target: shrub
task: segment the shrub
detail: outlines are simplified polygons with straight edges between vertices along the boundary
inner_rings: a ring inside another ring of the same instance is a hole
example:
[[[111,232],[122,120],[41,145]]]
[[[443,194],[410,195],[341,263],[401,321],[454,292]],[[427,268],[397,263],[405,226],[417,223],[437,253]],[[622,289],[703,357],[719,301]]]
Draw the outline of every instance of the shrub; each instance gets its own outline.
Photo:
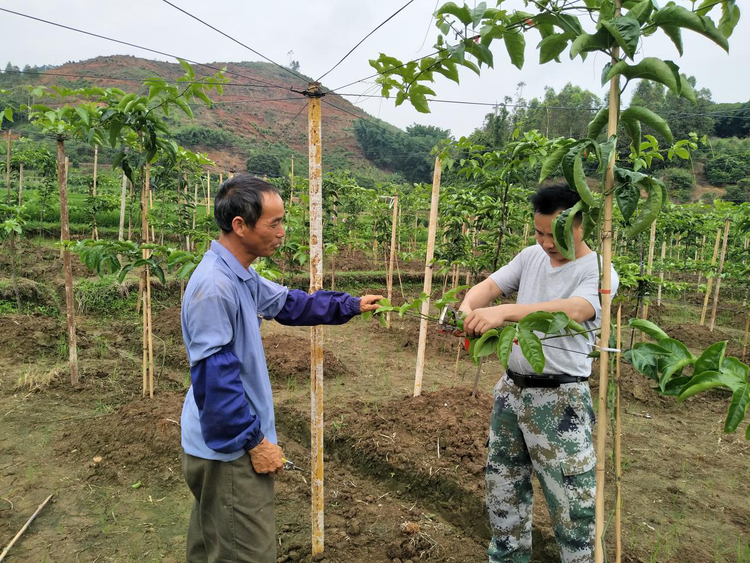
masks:
[[[736,183],[740,180],[748,176],[750,172],[750,155],[746,154],[733,155],[723,154],[718,154],[707,159],[705,166],[705,172],[708,179],[712,185],[730,184]]]
[[[684,203],[690,200],[695,183],[695,177],[692,171],[680,168],[667,168],[660,172],[659,177],[667,186],[669,195],[678,202]]]
[[[258,153],[250,156],[246,163],[246,168],[249,173],[260,176],[264,175],[270,177],[275,178],[281,176],[281,164],[278,158],[273,155],[262,153]]]
[[[736,203],[741,203],[750,202],[750,178],[743,178],[738,181],[736,185],[731,185],[727,187],[726,192],[722,199]]]

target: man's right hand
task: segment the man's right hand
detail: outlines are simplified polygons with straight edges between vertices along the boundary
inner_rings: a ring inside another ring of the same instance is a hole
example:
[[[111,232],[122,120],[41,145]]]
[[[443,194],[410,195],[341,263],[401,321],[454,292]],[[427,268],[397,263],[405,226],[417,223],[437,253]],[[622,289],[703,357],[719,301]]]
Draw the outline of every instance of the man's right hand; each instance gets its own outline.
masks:
[[[283,459],[284,457],[282,449],[277,445],[270,442],[264,437],[262,441],[255,447],[248,452],[254,469],[258,474],[279,473],[283,470]]]

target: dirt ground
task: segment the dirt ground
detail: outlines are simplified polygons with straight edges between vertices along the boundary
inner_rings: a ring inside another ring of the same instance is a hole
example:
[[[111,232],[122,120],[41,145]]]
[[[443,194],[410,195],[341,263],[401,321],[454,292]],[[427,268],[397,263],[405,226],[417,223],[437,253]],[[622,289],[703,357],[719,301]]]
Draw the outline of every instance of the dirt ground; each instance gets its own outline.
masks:
[[[5,546],[44,499],[54,493],[53,499],[7,556],[9,562],[182,561],[191,498],[180,473],[179,417],[189,375],[179,324],[179,308],[170,303],[154,312],[156,391],[154,399],[141,398],[140,325],[135,314],[114,317],[80,316],[78,330],[82,388],[74,391],[68,383],[64,318],[40,313],[0,315],[0,547]],[[391,330],[360,320],[325,329],[325,484],[326,562],[483,561],[489,533],[484,505],[484,461],[493,387],[503,370],[494,358],[484,363],[476,398],[471,396],[476,369],[453,337],[430,331],[422,397],[412,398],[418,325],[414,319],[394,320]],[[647,380],[625,365],[622,373],[623,419],[623,560],[690,563],[750,561],[750,445],[741,433],[726,436],[721,429],[730,398],[721,391],[692,399],[681,405],[653,393]],[[287,456],[303,469],[309,467],[309,330],[265,322],[262,330],[275,397],[280,440]],[[287,472],[276,480],[278,561],[310,561],[310,493],[308,472]],[[662,328],[695,349],[725,337],[736,354],[741,331],[731,326],[720,326],[713,332],[681,320],[681,311],[665,307],[657,312]],[[560,561],[543,498],[535,483],[534,562]],[[51,293],[59,292],[59,278],[45,273],[57,269],[57,254],[38,249],[33,254],[35,280],[49,279]],[[611,455],[607,456],[607,511],[615,506]],[[614,521],[607,532],[608,557],[614,561]],[[598,393],[598,378],[592,378],[593,393]]]

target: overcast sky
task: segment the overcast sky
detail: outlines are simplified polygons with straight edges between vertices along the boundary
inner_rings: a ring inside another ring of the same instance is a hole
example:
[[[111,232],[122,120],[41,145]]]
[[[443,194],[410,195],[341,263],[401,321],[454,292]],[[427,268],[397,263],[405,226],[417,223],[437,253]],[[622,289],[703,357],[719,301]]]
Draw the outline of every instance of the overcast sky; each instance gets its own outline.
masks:
[[[176,4],[284,66],[292,59],[300,61],[301,71],[316,78],[328,70],[366,34],[405,4],[407,0],[353,0],[295,1],[223,0],[212,2],[193,0],[172,0]],[[121,3],[86,0],[2,0],[0,6],[9,9],[171,53],[200,62],[258,60],[257,56],[159,0],[131,0]],[[563,56],[561,64],[538,65],[538,34],[532,33],[527,38],[526,63],[522,72],[511,65],[499,42],[494,50],[496,68],[484,70],[481,79],[465,68],[459,86],[438,75],[433,87],[439,98],[494,103],[514,95],[519,81],[526,82],[522,93],[527,100],[542,95],[545,84],[560,90],[568,81],[604,95],[599,79],[604,58],[591,56],[585,63]],[[646,40],[644,54],[673,58],[686,74],[696,76],[699,87],[709,87],[717,102],[747,101],[750,96],[750,73],[747,66],[750,53],[750,16],[743,2],[744,14],[730,41],[730,55],[708,40],[689,31],[684,31],[685,56],[680,60],[673,44],[659,32]],[[159,58],[153,54],[0,12],[0,65],[10,61],[16,65],[56,65],[102,55],[129,54],[147,58]],[[322,81],[327,88],[336,88],[374,73],[367,61],[383,52],[405,61],[431,54],[436,32],[431,16],[436,4],[434,0],[416,0],[365,41],[353,54]],[[432,103],[432,114],[419,114],[407,103],[396,109],[393,100],[347,98],[371,114],[403,128],[414,122],[448,128],[457,136],[469,134],[492,108]],[[371,81],[346,87],[347,93],[378,93]],[[505,5],[522,5],[512,0]],[[677,0],[688,8],[689,2]]]

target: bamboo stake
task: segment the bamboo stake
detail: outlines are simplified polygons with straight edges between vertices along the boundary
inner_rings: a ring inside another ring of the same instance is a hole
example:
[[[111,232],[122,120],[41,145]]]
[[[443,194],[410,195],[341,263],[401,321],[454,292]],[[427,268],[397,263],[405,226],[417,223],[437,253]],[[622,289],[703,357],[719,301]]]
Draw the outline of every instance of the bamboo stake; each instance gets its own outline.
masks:
[[[207,181],[206,210],[206,215],[210,217],[211,188],[211,178],[210,171],[207,171]]]
[[[62,253],[65,284],[66,311],[68,335],[70,382],[72,387],[78,387],[79,380],[75,316],[75,303],[74,298],[71,254],[69,249],[62,247]],[[57,138],[58,176],[60,200],[61,234],[61,240],[65,241],[70,240],[67,190],[67,176],[66,172],[68,159],[65,155],[65,148],[63,138]]]
[[[423,291],[427,296],[421,307],[420,333],[419,334],[417,360],[415,377],[414,396],[420,396],[425,363],[425,352],[427,336],[427,316],[429,315],[430,297],[432,290],[433,262],[439,200],[439,194],[441,175],[441,161],[436,157],[433,179],[429,225],[428,230],[427,250],[425,264],[425,270]]]
[[[153,399],[154,389],[154,370],[153,347],[152,314],[151,294],[150,271],[148,264],[145,268],[146,308],[144,312],[147,329],[147,337],[149,372],[149,397]],[[149,198],[151,193],[150,184],[150,163],[146,163],[144,189]],[[148,214],[144,206],[144,214],[142,221],[145,228],[145,241],[150,243],[149,237]],[[147,249],[144,254],[146,258],[150,257],[151,252]]]
[[[69,175],[69,158],[65,155],[64,164],[64,172],[66,188],[66,199],[67,197],[67,186]],[[61,224],[61,230],[60,241],[62,242],[67,239],[63,237],[62,228]],[[61,246],[60,251],[60,258],[63,259],[64,250]],[[66,214],[68,214],[68,210],[66,207]],[[65,206],[67,207],[67,202]],[[62,201],[61,206],[62,208]]]
[[[310,328],[311,342],[311,491],[312,501],[311,513],[312,529],[312,553],[313,557],[324,552],[324,513],[323,406],[323,371],[322,326],[314,326]],[[322,185],[322,145],[320,83],[311,83],[308,90],[311,94],[308,105],[309,175],[310,243],[310,292],[322,289],[323,279]]]
[[[23,181],[23,177],[24,167],[23,163],[19,163],[19,175],[18,198],[18,205],[21,206],[22,204],[22,197]]]
[[[702,263],[704,259],[704,250],[707,236],[703,234],[700,250],[696,259],[696,263],[699,259]],[[702,271],[699,266],[697,283],[700,284],[702,279]]]
[[[653,263],[655,242],[656,222],[654,221],[651,226],[648,257],[646,270],[646,274],[650,276],[653,270]],[[646,298],[644,296],[644,303],[642,315],[642,320],[647,320],[648,316],[649,304]],[[645,341],[645,333],[641,333],[641,342]]]
[[[700,326],[704,326],[707,312],[708,304],[711,292],[714,277],[708,277],[706,291],[704,297],[704,301],[701,314]],[[721,227],[718,227],[711,264],[712,269],[715,266],[718,254],[722,231]]]
[[[194,185],[194,195],[192,219],[192,230],[194,231],[196,227],[196,221],[198,202],[198,186],[197,181]]]
[[[604,507],[605,469],[605,449],[607,429],[607,401],[609,366],[609,357],[608,346],[610,335],[611,307],[611,248],[614,181],[614,169],[617,151],[612,151],[608,164],[605,179],[605,196],[603,210],[603,221],[601,237],[603,249],[602,258],[601,303],[602,311],[600,345],[599,406],[599,422],[597,431],[596,451],[597,455],[596,468],[595,542],[595,563],[603,563],[604,559],[603,537],[605,520]],[[616,136],[620,100],[619,77],[615,75],[610,82],[609,115],[607,137]],[[612,65],[619,60],[620,48],[616,45],[612,50]],[[620,16],[621,0],[615,0],[615,16]]]
[[[293,199],[294,189],[294,157],[292,154],[291,158],[291,162],[290,183],[290,203]]]
[[[123,173],[121,193],[120,218],[119,223],[118,238],[119,242],[124,240],[124,222],[126,202],[127,186],[127,176]]]
[[[6,174],[7,196],[7,202],[9,205],[11,200],[10,167],[11,145],[11,132],[9,128],[7,131],[7,138],[6,161]]]
[[[748,335],[750,331],[750,312],[748,312],[745,325],[743,341],[742,360],[744,362],[746,358],[746,355],[748,343]]]
[[[394,195],[393,200],[392,227],[390,246],[388,271],[387,278],[387,297],[389,301],[392,299],[394,262],[396,251],[396,240],[398,216],[398,195]],[[391,319],[390,312],[386,312],[386,328],[390,328],[390,321]]]
[[[96,198],[97,194],[97,183],[98,161],[98,145],[94,145],[94,155],[93,176],[92,193],[92,197]],[[96,222],[93,227],[92,233],[92,237],[94,240],[98,240],[98,230]]]
[[[617,312],[616,343],[617,350],[615,360],[615,367],[616,405],[615,434],[614,438],[615,446],[616,495],[615,522],[616,546],[616,563],[621,563],[622,555],[622,481],[621,442],[622,431],[621,428],[621,366],[622,322],[622,306],[620,305]]]
[[[709,329],[713,333],[719,298],[721,279],[725,258],[731,220],[728,216],[725,221],[725,225],[724,234],[718,270],[717,274],[712,308]]]
[[[25,532],[47,504],[51,500],[54,495],[54,493],[50,495],[38,506],[36,510],[19,531],[0,554],[0,562],[3,561],[10,550],[17,541]]]
[[[664,262],[666,255],[666,240],[662,241],[661,257],[660,255],[661,260],[660,273],[660,282],[658,287],[657,298],[657,306],[661,305],[662,290],[662,286],[664,279]]]

